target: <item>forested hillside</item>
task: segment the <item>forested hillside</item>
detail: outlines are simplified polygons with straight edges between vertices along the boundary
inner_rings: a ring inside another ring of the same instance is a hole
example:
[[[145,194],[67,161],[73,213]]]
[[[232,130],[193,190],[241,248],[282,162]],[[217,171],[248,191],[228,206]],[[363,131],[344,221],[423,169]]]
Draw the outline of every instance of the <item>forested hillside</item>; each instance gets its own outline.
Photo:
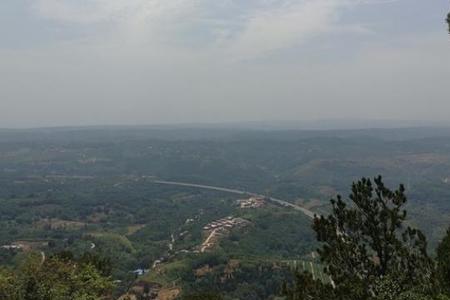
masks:
[[[31,255],[48,259],[64,269],[66,263],[57,258],[64,252],[70,253],[70,261],[79,262],[88,254],[110,261],[107,283],[113,285],[111,296],[116,298],[128,292],[140,295],[165,295],[169,297],[193,297],[207,290],[215,291],[227,299],[274,299],[282,294],[283,283],[293,281],[295,270],[304,270],[325,284],[331,284],[331,277],[316,251],[318,244],[308,216],[292,207],[300,207],[317,214],[326,215],[333,211],[329,199],[339,194],[348,195],[348,185],[363,176],[372,177],[382,173],[389,187],[404,183],[408,216],[405,221],[409,226],[421,228],[428,238],[427,250],[431,258],[435,256],[437,247],[450,223],[450,131],[445,129],[358,130],[354,131],[285,131],[118,128],[75,128],[7,131],[0,132],[0,263],[7,273],[17,269]],[[238,190],[234,192],[179,185],[165,185],[164,181],[205,185]],[[4,275],[7,282],[23,281],[20,276]],[[97,277],[95,270],[85,270],[81,263],[80,272],[90,272]],[[295,205],[271,201],[272,197]]]

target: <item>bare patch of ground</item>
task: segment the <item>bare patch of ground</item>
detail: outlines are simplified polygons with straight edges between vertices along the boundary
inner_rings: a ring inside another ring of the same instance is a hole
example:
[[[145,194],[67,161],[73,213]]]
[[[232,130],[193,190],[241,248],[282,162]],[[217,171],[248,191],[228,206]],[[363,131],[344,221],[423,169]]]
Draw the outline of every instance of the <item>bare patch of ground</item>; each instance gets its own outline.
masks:
[[[202,267],[195,270],[194,272],[196,277],[201,277],[205,276],[213,271],[213,269],[208,265],[206,265]]]
[[[169,289],[161,289],[159,293],[158,294],[158,299],[161,300],[173,300],[177,298],[180,294],[181,293],[181,289],[177,288],[173,288]]]

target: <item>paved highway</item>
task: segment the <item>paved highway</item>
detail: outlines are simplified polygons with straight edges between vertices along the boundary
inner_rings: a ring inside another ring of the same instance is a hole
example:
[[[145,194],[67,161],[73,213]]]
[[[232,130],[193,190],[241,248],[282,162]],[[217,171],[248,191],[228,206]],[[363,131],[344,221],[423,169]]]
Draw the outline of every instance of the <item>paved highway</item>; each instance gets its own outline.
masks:
[[[233,189],[222,187],[211,186],[207,185],[203,185],[191,183],[179,182],[170,181],[156,180],[151,181],[156,184],[170,185],[195,188],[212,190],[230,193],[242,195],[254,196],[267,198],[266,196],[250,192]],[[269,200],[283,206],[291,208],[301,212],[311,219],[313,219],[315,215],[312,211],[298,205],[296,205],[286,201],[271,197],[268,197]]]

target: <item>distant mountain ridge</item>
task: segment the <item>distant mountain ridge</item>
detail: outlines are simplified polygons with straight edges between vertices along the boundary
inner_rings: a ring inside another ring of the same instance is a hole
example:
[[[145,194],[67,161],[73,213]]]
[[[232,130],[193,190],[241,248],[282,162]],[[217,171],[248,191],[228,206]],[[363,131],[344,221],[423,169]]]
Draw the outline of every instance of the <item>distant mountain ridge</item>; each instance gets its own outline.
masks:
[[[319,119],[315,120],[287,120],[283,121],[277,120],[259,120],[226,122],[206,122],[174,123],[136,124],[74,125],[58,126],[46,126],[16,127],[11,128],[5,127],[0,127],[0,132],[6,131],[39,130],[64,130],[105,129],[121,129],[125,128],[154,129],[166,130],[169,129],[230,129],[253,130],[344,130],[367,129],[388,129],[430,127],[450,127],[450,121],[418,120],[373,119]]]
[[[263,139],[278,140],[293,140],[315,138],[353,138],[357,137],[368,138],[375,138],[385,140],[406,140],[428,138],[450,138],[450,126],[433,126],[429,124],[421,126],[408,126],[414,123],[391,123],[392,127],[387,123],[375,122],[362,124],[353,128],[345,123],[334,123],[330,121],[327,125],[321,122],[315,127],[311,124],[302,126],[298,123],[259,123],[207,124],[163,125],[121,126],[117,125],[109,126],[63,127],[34,128],[26,129],[0,129],[0,142],[27,140],[41,142],[51,139],[64,140],[78,140],[93,139],[99,141],[115,138],[124,138],[128,140],[146,140],[150,139],[167,140],[240,140],[244,139],[255,140]]]

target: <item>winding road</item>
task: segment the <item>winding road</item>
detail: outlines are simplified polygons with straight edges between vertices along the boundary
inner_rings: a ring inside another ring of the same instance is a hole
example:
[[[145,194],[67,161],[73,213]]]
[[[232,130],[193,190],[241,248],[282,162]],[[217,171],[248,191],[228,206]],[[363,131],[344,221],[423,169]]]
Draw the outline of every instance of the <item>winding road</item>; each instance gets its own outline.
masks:
[[[316,215],[314,212],[308,209],[277,198],[269,197],[255,193],[240,190],[214,186],[191,183],[171,181],[156,180],[152,180],[152,183],[156,184],[177,186],[195,188],[218,191],[235,194],[242,195],[261,197],[268,199],[273,202],[285,207],[288,207],[301,212],[309,218],[313,219]],[[202,245],[202,253],[211,238],[215,233],[215,229],[210,235],[206,241]],[[312,262],[310,262],[312,273],[313,278],[315,278],[314,268]],[[334,289],[336,287],[335,283],[331,277],[328,277]],[[303,269],[305,269],[305,261],[303,261]]]
[[[309,218],[314,219],[315,213],[310,210],[300,206],[291,203],[286,201],[271,197],[267,197],[259,194],[240,190],[214,186],[197,184],[191,183],[171,181],[153,180],[152,183],[164,185],[169,185],[187,187],[203,189],[212,190],[229,193],[252,196],[268,198],[271,201],[283,206],[288,207],[301,212]]]

